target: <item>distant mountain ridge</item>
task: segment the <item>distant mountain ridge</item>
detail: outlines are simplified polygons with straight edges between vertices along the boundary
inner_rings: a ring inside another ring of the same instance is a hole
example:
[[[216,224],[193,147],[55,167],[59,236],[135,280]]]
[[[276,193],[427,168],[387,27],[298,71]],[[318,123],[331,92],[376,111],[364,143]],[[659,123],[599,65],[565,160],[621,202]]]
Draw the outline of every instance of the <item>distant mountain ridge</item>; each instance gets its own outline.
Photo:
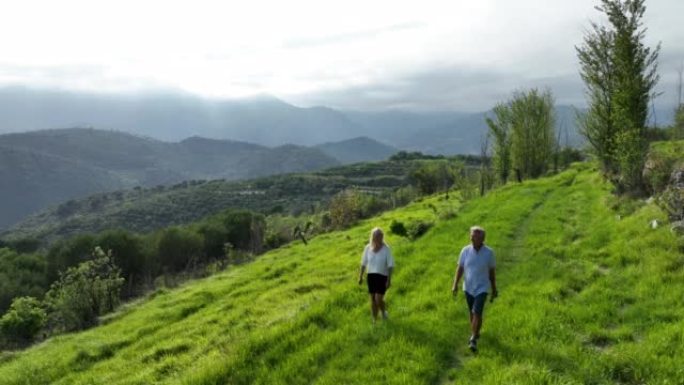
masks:
[[[383,111],[379,112],[343,111],[325,107],[299,108],[269,95],[240,100],[211,100],[180,93],[163,93],[135,95],[111,95],[39,90],[16,87],[0,88],[0,133],[29,131],[39,129],[81,126],[123,131],[167,141],[179,141],[192,136],[248,142],[270,147],[291,144],[309,146],[342,141],[364,136],[403,150],[418,151],[434,154],[476,154],[479,150],[479,142],[487,131],[484,116],[490,112],[469,113],[448,111],[436,112]],[[573,108],[569,106],[557,106],[558,122],[566,127],[571,143],[579,144]]]
[[[239,179],[286,173],[318,170],[341,164],[337,160],[318,149],[292,145],[288,145],[271,148],[249,143],[193,137],[177,143],[164,142],[121,132],[90,129],[57,129],[0,135],[0,178],[3,182],[0,188],[0,228],[10,225],[30,213],[50,205],[96,193],[138,186],[147,187],[172,184],[187,180],[208,179]]]
[[[385,160],[399,151],[397,148],[381,143],[379,141],[366,137],[358,137],[342,141],[323,143],[314,147],[335,158],[344,164],[373,161]]]

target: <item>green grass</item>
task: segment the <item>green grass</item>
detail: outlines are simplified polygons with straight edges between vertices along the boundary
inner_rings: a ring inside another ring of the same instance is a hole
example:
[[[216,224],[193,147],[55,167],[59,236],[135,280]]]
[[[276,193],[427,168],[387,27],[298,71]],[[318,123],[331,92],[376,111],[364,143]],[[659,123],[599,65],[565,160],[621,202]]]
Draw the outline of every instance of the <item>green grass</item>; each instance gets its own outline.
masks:
[[[53,338],[26,351],[0,356],[0,382],[10,384],[309,384],[643,384],[684,384],[684,243],[663,227],[653,230],[647,225],[651,219],[666,217],[654,205],[643,205],[630,215],[618,217],[609,208],[613,197],[591,166],[581,165],[554,177],[507,186],[458,208],[458,202],[431,198],[369,220],[349,230],[317,236],[308,246],[293,244],[260,257],[257,261],[126,306],[105,320],[106,324],[85,332]],[[500,298],[486,308],[479,355],[473,356],[467,349],[467,311],[462,296],[454,300],[449,290],[458,251],[467,243],[467,229],[477,223],[488,229],[487,242],[497,254]],[[388,297],[390,321],[371,325],[367,295],[355,282],[361,250],[373,225],[388,228],[392,219],[407,222],[420,219],[436,222],[426,235],[413,242],[388,235],[398,266]],[[456,211],[454,218],[443,220],[447,211]]]
[[[656,152],[664,156],[672,158],[676,158],[680,159],[684,153],[684,140],[680,140],[676,141],[673,140],[669,141],[663,141],[655,142],[651,143],[651,149]]]

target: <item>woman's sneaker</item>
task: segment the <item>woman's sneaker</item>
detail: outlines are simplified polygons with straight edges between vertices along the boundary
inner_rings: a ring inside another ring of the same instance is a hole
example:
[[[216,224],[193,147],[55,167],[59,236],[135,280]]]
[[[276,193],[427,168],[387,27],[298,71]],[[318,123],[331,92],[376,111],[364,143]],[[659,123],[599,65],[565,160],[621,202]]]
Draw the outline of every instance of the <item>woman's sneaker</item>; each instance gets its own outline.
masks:
[[[386,320],[388,319],[388,313],[387,311],[383,311],[382,314],[383,319]]]

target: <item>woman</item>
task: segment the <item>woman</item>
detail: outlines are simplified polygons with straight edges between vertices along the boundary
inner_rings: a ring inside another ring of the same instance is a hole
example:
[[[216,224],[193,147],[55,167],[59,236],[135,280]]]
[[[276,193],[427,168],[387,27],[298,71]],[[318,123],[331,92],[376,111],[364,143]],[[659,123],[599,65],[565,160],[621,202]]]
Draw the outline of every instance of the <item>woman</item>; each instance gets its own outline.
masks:
[[[384,235],[381,229],[376,227],[372,230],[369,244],[365,246],[362,258],[359,279],[359,286],[363,281],[363,275],[366,270],[368,271],[367,278],[368,289],[370,297],[372,314],[374,324],[378,316],[378,312],[381,312],[383,319],[387,319],[388,315],[384,300],[384,296],[391,283],[391,277],[394,264],[394,260],[390,249],[383,241]]]

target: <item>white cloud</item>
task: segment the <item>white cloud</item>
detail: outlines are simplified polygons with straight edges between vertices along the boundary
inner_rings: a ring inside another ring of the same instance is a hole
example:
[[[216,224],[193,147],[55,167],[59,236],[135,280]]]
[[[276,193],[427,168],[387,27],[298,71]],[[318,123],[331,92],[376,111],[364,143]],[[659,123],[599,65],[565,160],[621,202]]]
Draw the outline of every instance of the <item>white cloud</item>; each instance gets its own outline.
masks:
[[[478,77],[462,79],[463,74],[495,74],[506,79],[497,85],[485,84],[487,91],[473,99],[491,99],[490,93],[507,95],[511,90],[503,87],[521,87],[548,79],[567,79],[578,74],[574,46],[580,43],[583,31],[599,16],[593,0],[563,1],[524,0],[510,1],[347,1],[334,3],[326,1],[98,1],[64,0],[58,1],[7,1],[0,14],[0,82],[103,91],[160,87],[175,88],[212,97],[237,97],[257,93],[269,93],[305,103],[328,104],[325,97],[339,101],[345,90],[368,89],[358,104],[377,104],[384,99],[402,97],[394,103],[429,108],[424,104],[455,105],[447,100],[411,100],[410,86],[422,87],[414,81],[433,71],[441,72],[446,68],[454,72],[454,78],[467,82],[470,90],[476,93]],[[648,2],[646,21],[649,42],[663,41],[663,56],[668,58],[667,67],[684,55],[683,29],[678,19],[684,12],[684,2],[677,0],[653,0]],[[374,87],[389,84],[405,88],[400,94],[390,94],[385,90],[371,91]],[[444,93],[456,98],[460,94],[452,90]],[[353,99],[342,104],[354,105]]]

